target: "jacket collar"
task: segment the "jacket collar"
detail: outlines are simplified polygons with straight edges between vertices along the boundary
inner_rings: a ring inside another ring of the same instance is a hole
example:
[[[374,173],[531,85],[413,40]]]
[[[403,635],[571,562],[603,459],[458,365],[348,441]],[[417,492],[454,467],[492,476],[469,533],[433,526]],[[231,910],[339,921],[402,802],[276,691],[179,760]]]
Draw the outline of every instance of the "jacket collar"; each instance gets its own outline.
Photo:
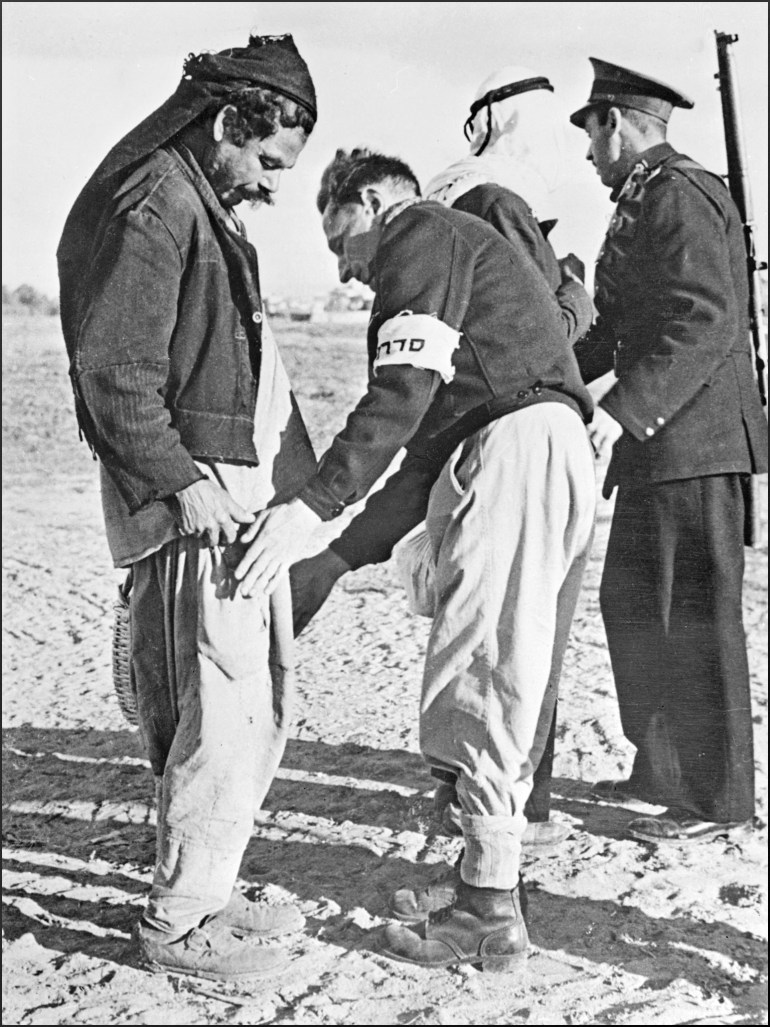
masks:
[[[641,163],[650,170],[652,170],[661,164],[667,159],[678,152],[667,142],[663,142],[655,145],[644,151],[638,155],[632,169],[627,178],[614,187],[611,193],[611,201],[616,202],[623,190],[630,176],[638,169]]]
[[[669,157],[673,155],[677,152],[668,142],[663,142],[655,145],[642,153],[639,157],[639,161],[644,161],[650,169],[653,169]]]

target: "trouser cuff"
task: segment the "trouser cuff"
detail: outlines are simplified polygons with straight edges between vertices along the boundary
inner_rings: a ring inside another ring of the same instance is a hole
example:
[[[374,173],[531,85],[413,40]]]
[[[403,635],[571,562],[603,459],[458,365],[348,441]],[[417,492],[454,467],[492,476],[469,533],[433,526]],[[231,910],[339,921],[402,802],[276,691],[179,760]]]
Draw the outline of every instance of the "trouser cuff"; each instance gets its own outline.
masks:
[[[518,885],[521,853],[521,839],[527,821],[522,815],[512,816],[481,816],[462,813],[460,819],[465,845],[460,871],[464,882],[474,887],[484,887],[510,891]]]
[[[144,920],[155,928],[178,936],[199,925],[206,916],[221,911],[228,903],[236,880],[243,853],[243,847],[236,850],[217,850],[166,835],[160,852]]]

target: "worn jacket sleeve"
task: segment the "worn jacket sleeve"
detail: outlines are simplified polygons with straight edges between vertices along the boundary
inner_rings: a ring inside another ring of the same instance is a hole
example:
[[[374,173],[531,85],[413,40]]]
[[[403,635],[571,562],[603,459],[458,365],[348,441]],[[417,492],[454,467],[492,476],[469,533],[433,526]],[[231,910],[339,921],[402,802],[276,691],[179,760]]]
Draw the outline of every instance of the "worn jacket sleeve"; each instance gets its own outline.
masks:
[[[390,363],[373,374],[366,393],[348,419],[345,427],[320,461],[317,475],[302,490],[299,497],[326,521],[339,514],[345,506],[364,497],[417,430],[442,382],[439,372],[407,363],[408,354],[404,354],[404,363]],[[458,253],[458,241],[450,226],[441,218],[413,207],[399,215],[384,233],[377,255],[377,307],[383,322],[404,312],[434,316],[452,328],[458,330],[467,307],[471,275],[467,262],[473,258],[463,250]]]
[[[87,438],[133,513],[156,499],[167,498],[202,477],[174,427],[164,401],[169,369],[169,347],[175,325],[183,267],[179,249],[165,226],[151,213],[132,211],[111,222],[95,259],[82,310],[72,374],[81,420]]]
[[[615,336],[609,332],[605,321],[600,317],[591,327],[586,335],[574,344],[574,351],[582,378],[586,385],[614,369],[614,359],[616,343]]]
[[[506,190],[506,196],[494,200],[485,210],[484,219],[506,239],[517,247],[522,246],[549,278],[549,267],[556,273],[558,263],[550,243],[545,237],[540,227],[522,199]],[[563,323],[568,343],[572,345],[589,331],[594,315],[593,304],[587,291],[575,281],[565,280],[556,289],[556,297],[561,309]]]
[[[627,311],[617,366],[618,381],[600,403],[637,441],[652,437],[665,426],[711,378],[729,351],[733,333],[728,327],[738,315],[725,236],[725,224],[719,208],[698,188],[682,176],[669,172],[669,176],[650,187],[641,216],[637,240],[642,259],[639,264],[640,283],[635,283],[641,301]]]
[[[440,472],[440,466],[426,459],[407,453],[398,471],[390,476],[382,488],[371,496],[362,512],[355,517],[339,537],[329,545],[352,569],[387,560],[390,556],[394,545],[425,518],[431,490]]]
[[[589,295],[583,286],[573,280],[566,280],[556,289],[556,297],[561,310],[562,321],[566,334],[568,344],[573,345],[587,333],[590,328],[594,315],[593,304]]]

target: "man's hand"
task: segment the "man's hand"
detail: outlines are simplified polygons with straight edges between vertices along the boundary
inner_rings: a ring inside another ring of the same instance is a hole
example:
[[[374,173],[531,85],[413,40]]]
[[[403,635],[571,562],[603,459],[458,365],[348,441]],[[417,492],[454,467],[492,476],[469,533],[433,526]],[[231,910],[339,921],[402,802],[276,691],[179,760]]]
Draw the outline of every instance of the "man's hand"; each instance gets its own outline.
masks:
[[[583,285],[585,281],[585,265],[575,254],[570,252],[567,256],[558,260],[562,278],[562,282],[569,280],[577,282],[579,284]]]
[[[199,537],[210,547],[222,544],[223,536],[228,544],[234,542],[242,524],[250,524],[254,519],[254,515],[245,510],[219,485],[207,478],[202,478],[174,495],[177,502],[172,505],[182,534]]]
[[[612,417],[602,408],[598,406],[595,409],[592,423],[588,427],[589,436],[596,452],[597,459],[609,459],[614,443],[621,437],[623,430],[622,425]]]
[[[246,544],[251,543],[234,571],[235,576],[240,582],[239,589],[242,595],[248,597],[258,591],[269,596],[276,587],[280,575],[301,558],[306,550],[309,536],[320,523],[320,518],[301,500],[295,499],[290,502],[259,512],[251,525],[243,534],[240,541]]]
[[[327,548],[315,556],[301,561],[293,565],[290,570],[290,576],[293,612],[294,632],[295,637],[300,634],[327,599],[335,583],[342,575],[350,570],[349,565],[333,551]]]

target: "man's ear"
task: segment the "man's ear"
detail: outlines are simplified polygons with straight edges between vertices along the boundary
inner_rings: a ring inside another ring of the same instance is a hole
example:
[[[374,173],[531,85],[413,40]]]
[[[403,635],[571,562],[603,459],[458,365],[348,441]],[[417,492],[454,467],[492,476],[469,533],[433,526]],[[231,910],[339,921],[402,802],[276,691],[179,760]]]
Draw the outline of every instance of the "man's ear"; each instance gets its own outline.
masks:
[[[219,110],[213,122],[212,129],[212,135],[215,142],[221,142],[227,138],[229,134],[229,129],[228,122],[233,113],[237,113],[232,105],[227,105]]]
[[[361,191],[361,199],[366,213],[371,214],[376,217],[380,213],[383,208],[383,199],[379,192],[375,186],[368,186]]]
[[[608,110],[605,126],[607,128],[608,132],[613,134],[619,131],[622,121],[622,113],[618,107],[612,107]]]

